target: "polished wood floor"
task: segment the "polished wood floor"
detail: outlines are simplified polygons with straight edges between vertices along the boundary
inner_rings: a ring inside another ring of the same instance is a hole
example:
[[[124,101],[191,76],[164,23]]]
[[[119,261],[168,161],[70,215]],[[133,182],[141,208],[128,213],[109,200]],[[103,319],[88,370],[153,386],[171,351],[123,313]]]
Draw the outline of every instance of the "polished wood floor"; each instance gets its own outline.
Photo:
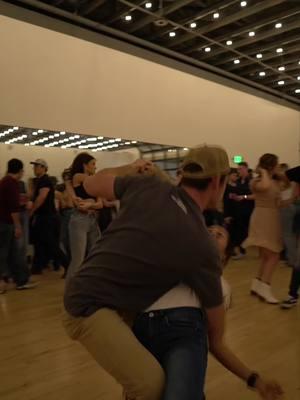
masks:
[[[10,291],[5,295],[0,296],[0,400],[101,400],[101,385],[98,367],[81,346],[69,340],[65,334],[60,321],[63,286],[59,273],[48,272],[41,278],[39,287],[34,290],[23,292]],[[253,256],[243,261],[233,262],[228,266],[225,274],[233,289],[233,308],[228,312],[227,333],[228,341],[232,348],[251,368],[280,381],[284,388],[287,400],[300,400],[300,306],[288,311],[282,311],[279,307],[267,305],[248,295],[250,279],[255,272],[257,259]],[[244,384],[217,364],[210,358],[206,391],[208,400],[228,399],[233,400],[249,400],[258,398],[256,394],[246,389]],[[282,264],[276,273],[274,291],[280,298],[285,297],[290,276],[290,269]]]

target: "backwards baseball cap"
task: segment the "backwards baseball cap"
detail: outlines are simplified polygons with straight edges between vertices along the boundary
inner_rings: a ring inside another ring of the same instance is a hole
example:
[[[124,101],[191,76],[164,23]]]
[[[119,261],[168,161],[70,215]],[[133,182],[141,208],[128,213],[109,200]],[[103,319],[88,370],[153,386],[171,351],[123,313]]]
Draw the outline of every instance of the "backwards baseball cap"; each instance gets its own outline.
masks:
[[[183,178],[196,179],[204,179],[216,176],[222,175],[226,175],[230,172],[230,168],[229,159],[227,153],[222,147],[216,146],[202,145],[191,149],[183,161],[181,169]],[[186,167],[195,165],[198,167],[195,172]]]
[[[48,169],[48,165],[46,161],[43,159],[37,159],[37,160],[30,162],[30,164],[35,165],[39,165],[45,167],[47,169]]]

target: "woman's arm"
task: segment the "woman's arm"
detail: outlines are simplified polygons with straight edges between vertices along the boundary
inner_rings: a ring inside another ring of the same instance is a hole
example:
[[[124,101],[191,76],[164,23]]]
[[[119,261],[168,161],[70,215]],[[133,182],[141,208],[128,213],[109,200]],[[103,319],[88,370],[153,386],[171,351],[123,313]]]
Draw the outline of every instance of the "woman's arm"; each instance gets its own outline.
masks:
[[[260,175],[259,177],[254,179],[251,183],[252,189],[255,191],[264,191],[269,189],[271,185],[272,179],[267,171],[267,170],[260,168],[259,171]]]
[[[152,168],[152,163],[147,161],[141,160],[137,160],[136,162],[123,166],[114,168],[110,168],[102,170],[92,176],[87,177],[84,181],[83,184],[86,191],[88,193],[93,197],[99,197],[104,198],[108,200],[115,200],[114,185],[115,178],[118,176],[135,175],[133,174],[143,173],[148,170]]]
[[[206,310],[208,326],[209,349],[213,356],[228,370],[238,377],[247,382],[253,371],[248,368],[229,348],[224,341],[225,323],[225,314],[224,305]],[[259,393],[263,399],[272,400],[278,399],[282,396],[283,392],[280,386],[276,382],[266,381],[260,377],[259,377],[256,382],[255,388]]]
[[[84,174],[78,173],[77,175],[76,173],[72,179],[68,179],[65,181],[66,189],[67,193],[69,197],[72,201],[75,206],[76,207],[80,207],[81,198],[80,200],[79,196],[78,198],[74,190],[74,186],[78,186],[83,183],[86,178],[86,175]]]

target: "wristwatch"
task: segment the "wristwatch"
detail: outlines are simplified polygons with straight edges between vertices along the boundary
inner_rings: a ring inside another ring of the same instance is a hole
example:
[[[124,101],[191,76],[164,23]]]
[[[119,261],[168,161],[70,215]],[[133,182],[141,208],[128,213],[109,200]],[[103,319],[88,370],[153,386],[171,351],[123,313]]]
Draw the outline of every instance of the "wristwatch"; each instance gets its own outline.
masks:
[[[258,373],[254,372],[248,377],[247,382],[247,386],[250,388],[255,388],[256,386],[257,381],[260,377]]]

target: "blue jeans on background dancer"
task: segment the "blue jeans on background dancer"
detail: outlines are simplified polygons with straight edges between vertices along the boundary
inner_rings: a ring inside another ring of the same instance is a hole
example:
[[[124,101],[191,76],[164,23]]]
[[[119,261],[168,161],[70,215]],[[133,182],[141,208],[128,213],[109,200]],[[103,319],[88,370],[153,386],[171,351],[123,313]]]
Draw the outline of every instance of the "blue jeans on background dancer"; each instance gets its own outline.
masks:
[[[0,223],[0,278],[4,277],[13,279],[17,286],[22,286],[29,281],[30,274],[28,266],[26,260],[26,253],[25,238],[23,234],[19,239],[15,239],[15,229],[13,224]]]
[[[162,366],[166,374],[166,386],[162,400],[205,400],[204,388],[207,365],[208,349],[206,320],[204,314],[201,309],[186,307],[181,307],[144,313],[138,316],[134,324],[133,331],[140,342],[152,353]]]
[[[280,212],[281,214],[281,219],[283,238],[285,249],[285,254],[287,262],[290,266],[295,266],[296,262],[297,252],[297,237],[294,231],[294,220],[297,212],[297,208],[295,204],[292,204],[287,207],[282,208]]]
[[[97,220],[97,213],[84,213],[74,209],[70,217],[69,224],[69,243],[70,247],[71,261],[69,265],[67,275],[67,279],[69,279],[80,269],[81,265],[84,260],[86,256],[101,236],[100,228],[99,228]]]

